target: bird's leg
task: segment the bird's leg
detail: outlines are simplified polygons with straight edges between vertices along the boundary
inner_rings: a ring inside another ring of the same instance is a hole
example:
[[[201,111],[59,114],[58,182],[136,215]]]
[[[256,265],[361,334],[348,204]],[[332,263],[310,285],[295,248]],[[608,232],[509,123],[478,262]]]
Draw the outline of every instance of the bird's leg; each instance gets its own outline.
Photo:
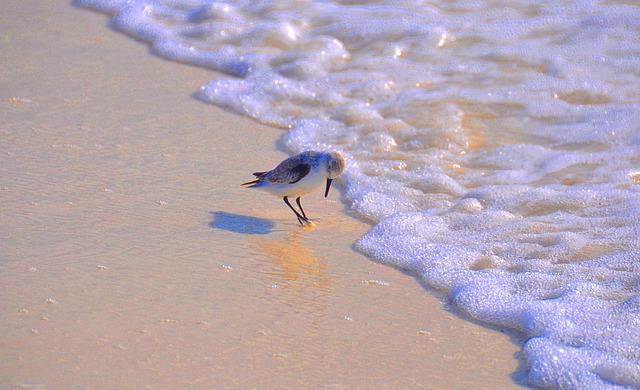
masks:
[[[301,205],[300,201],[301,197],[297,197],[296,200],[296,202],[300,209],[305,220],[308,220],[304,211]]]
[[[308,219],[299,213],[298,212],[290,203],[287,196],[284,196],[283,199],[284,201],[289,207],[295,213],[298,220],[301,225],[305,224],[303,222],[303,221],[308,222]]]

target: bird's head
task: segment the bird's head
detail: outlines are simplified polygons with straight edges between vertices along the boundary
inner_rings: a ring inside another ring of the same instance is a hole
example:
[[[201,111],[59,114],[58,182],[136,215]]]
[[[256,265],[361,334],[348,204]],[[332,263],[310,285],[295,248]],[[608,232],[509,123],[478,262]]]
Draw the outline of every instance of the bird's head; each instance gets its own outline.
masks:
[[[328,195],[332,180],[337,177],[344,171],[345,165],[345,161],[343,157],[340,153],[336,151],[328,152],[327,163],[327,181],[325,193],[325,199]]]

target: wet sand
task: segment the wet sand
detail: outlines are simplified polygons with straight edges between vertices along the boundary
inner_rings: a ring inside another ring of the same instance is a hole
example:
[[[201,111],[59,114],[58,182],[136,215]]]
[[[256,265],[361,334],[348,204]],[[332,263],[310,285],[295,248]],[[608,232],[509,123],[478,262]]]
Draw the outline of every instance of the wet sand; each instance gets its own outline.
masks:
[[[509,335],[465,321],[410,276],[367,259],[353,250],[352,243],[370,227],[354,216],[340,197],[339,180],[326,201],[320,193],[304,198],[306,212],[317,221],[315,229],[302,229],[282,200],[238,186],[255,170],[269,169],[288,155],[278,145],[281,132],[198,101],[193,95],[203,83],[219,75],[207,70],[165,61],[149,54],[147,46],[109,28],[107,16],[71,6],[67,1],[11,0],[3,2],[0,18],[3,59],[0,68],[0,295],[0,388],[285,388],[334,387],[357,388],[515,388],[519,381],[518,341]]]

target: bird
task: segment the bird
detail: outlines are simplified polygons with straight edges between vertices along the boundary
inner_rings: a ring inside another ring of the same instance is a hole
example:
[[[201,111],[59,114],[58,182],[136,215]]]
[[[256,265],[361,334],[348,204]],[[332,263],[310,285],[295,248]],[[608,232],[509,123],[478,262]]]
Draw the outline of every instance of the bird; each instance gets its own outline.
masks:
[[[333,180],[343,172],[345,167],[345,161],[342,155],[336,151],[305,151],[284,160],[273,169],[269,171],[259,172],[254,172],[255,180],[240,184],[248,188],[260,189],[281,197],[285,203],[295,214],[299,223],[303,225],[311,222],[302,208],[300,198],[320,187],[326,181],[324,197],[327,197]],[[291,205],[289,198],[294,196],[300,212]]]

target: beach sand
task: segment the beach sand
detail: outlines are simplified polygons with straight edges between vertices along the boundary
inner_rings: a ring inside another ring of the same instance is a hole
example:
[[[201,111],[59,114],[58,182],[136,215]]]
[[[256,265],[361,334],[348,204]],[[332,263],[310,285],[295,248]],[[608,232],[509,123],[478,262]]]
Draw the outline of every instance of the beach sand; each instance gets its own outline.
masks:
[[[266,127],[193,98],[200,85],[220,75],[211,71],[162,60],[150,54],[147,46],[109,28],[107,16],[74,7],[65,0],[4,0],[0,9],[2,61],[0,65],[0,296],[0,388],[293,388],[334,387],[357,388],[515,388],[522,377],[518,354],[521,342],[510,335],[460,319],[437,295],[406,274],[371,261],[353,250],[352,243],[370,227],[356,218],[340,197],[341,184],[338,179],[327,201],[320,193],[303,198],[306,212],[318,221],[314,229],[303,229],[280,199],[238,186],[254,171],[269,169],[288,155],[278,145],[283,130]]]

